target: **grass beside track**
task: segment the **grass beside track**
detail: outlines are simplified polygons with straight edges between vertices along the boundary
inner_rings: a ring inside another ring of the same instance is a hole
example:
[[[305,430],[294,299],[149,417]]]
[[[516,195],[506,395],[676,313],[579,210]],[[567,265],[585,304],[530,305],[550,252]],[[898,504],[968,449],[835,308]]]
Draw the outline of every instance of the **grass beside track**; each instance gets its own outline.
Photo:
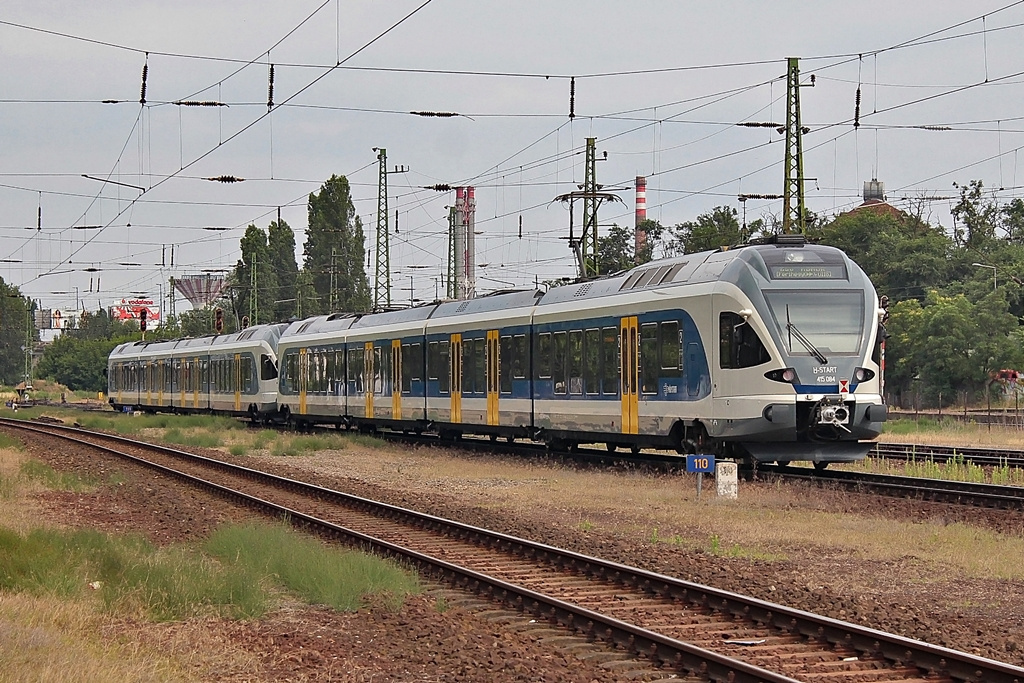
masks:
[[[329,547],[282,524],[231,525],[220,528],[202,543],[157,548],[139,535],[114,536],[90,530],[38,526],[43,516],[33,495],[47,488],[84,492],[103,484],[55,472],[44,464],[26,457],[17,439],[0,436],[0,681],[28,680],[65,681],[96,680],[147,681],[188,680],[188,656],[103,637],[105,626],[116,623],[200,623],[207,618],[256,619],[285,601],[296,600],[347,611],[358,609],[372,596],[372,604],[398,609],[406,595],[420,592],[418,578],[390,562],[360,553]]]

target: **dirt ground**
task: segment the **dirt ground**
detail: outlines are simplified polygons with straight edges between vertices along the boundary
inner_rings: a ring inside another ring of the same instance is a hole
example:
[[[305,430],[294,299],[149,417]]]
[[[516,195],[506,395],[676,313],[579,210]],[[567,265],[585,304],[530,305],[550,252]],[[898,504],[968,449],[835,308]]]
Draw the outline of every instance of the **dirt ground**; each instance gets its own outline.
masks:
[[[349,492],[769,600],[1024,666],[1024,582],[1016,578],[992,579],[956,571],[947,576],[933,576],[941,567],[912,553],[865,557],[844,545],[842,528],[824,529],[805,543],[749,552],[744,548],[706,546],[702,524],[658,515],[659,502],[587,505],[589,491],[575,491],[575,503],[554,494],[568,470],[557,464],[531,463],[526,474],[507,475],[503,463],[436,449],[354,448],[301,457],[231,456],[216,450],[203,453]],[[348,615],[294,604],[258,622],[209,621],[155,626],[128,624],[110,626],[167,652],[188,651],[189,672],[198,680],[255,681],[616,681],[635,675],[540,641],[548,632],[502,626],[459,607],[441,609],[434,593],[410,598],[398,613],[374,605]],[[39,495],[39,504],[54,521],[113,531],[141,531],[160,544],[200,538],[221,523],[245,515],[223,502],[169,481],[157,483],[144,474],[94,456],[38,442],[28,451],[58,469],[90,473],[105,481],[112,468],[122,473],[123,482],[88,493],[49,492]],[[1024,536],[1024,515],[990,511],[775,484],[741,484],[745,496],[784,498],[786,508],[811,515],[826,510],[837,514],[829,519],[861,518],[882,533],[891,524],[962,525],[1015,540]],[[614,487],[617,480],[648,478],[661,487],[669,475],[627,473],[612,470],[589,473],[587,481]],[[689,480],[678,481],[690,497]],[[717,513],[713,499],[704,514]]]

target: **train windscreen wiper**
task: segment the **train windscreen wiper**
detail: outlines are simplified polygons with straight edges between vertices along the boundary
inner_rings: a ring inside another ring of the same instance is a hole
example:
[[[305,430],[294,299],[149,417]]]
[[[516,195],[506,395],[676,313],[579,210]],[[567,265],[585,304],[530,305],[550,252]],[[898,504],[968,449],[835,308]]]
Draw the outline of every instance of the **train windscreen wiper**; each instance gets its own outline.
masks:
[[[787,304],[787,323],[786,327],[790,335],[790,341],[789,346],[792,351],[792,337],[796,337],[797,339],[805,348],[809,352],[822,364],[827,364],[828,360],[822,353],[790,320],[790,314],[789,307]]]

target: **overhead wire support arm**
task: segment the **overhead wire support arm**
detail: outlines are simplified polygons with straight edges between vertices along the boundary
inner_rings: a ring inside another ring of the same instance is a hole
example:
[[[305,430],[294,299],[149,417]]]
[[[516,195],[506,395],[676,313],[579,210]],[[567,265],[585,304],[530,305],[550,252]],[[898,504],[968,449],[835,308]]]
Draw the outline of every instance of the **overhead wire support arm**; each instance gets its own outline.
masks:
[[[620,197],[610,192],[602,191],[603,186],[596,182],[596,138],[591,137],[587,140],[584,184],[578,185],[579,190],[556,196],[556,200],[569,204],[570,218],[569,246],[576,254],[579,277],[590,278],[598,275],[598,209],[604,201],[622,201]],[[576,198],[584,201],[583,223],[581,235],[577,240],[573,232],[573,211]],[[604,152],[603,160],[607,160],[607,152]]]

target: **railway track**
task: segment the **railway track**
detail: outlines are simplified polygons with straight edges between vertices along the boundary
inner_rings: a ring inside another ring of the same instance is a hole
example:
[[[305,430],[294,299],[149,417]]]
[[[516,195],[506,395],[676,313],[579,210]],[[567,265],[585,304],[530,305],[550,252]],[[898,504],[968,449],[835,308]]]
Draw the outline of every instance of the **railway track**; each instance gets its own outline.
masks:
[[[980,466],[1024,468],[1024,452],[1012,449],[930,445],[887,443],[880,442],[868,454],[873,457],[907,461],[931,461],[939,463],[946,463],[952,461],[970,462]]]
[[[812,470],[805,468],[785,466],[769,466],[760,468],[757,472],[787,479],[796,479],[838,485],[852,490],[947,503],[1010,510],[1024,510],[1024,487],[1008,486],[979,483],[910,477],[895,475],[837,470]]]
[[[34,432],[36,438],[57,437],[123,457],[274,516],[287,516],[293,524],[413,565],[423,574],[593,640],[599,640],[628,653],[641,656],[664,669],[712,681],[820,681],[824,683],[855,681],[924,681],[1024,683],[1024,669],[770,603],[474,527],[180,451],[113,436],[64,427],[0,420],[1,425]]]

